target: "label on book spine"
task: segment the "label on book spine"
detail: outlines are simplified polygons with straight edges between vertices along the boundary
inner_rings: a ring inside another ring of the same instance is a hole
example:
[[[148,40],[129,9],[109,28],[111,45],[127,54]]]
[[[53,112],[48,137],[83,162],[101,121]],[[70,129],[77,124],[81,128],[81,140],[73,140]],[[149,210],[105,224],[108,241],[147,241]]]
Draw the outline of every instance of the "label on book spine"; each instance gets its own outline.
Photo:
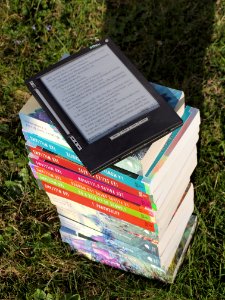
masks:
[[[89,186],[74,180],[60,175],[59,173],[55,173],[47,170],[43,168],[30,164],[31,169],[37,173],[35,174],[42,174],[70,185],[76,188],[83,190],[99,197],[99,200],[102,200],[102,198],[107,200],[107,205],[112,206],[115,204],[119,207],[117,209],[121,210],[125,212],[149,221],[154,222],[155,222],[155,217],[153,216],[152,215],[151,211],[141,206],[135,205],[124,200],[116,197],[114,197],[108,194],[104,193]]]
[[[38,157],[38,159],[34,158],[37,157],[31,154],[30,152],[29,157],[30,161],[34,164],[41,167],[61,175],[68,178],[72,179],[101,191],[119,198],[127,200],[129,204],[129,202],[133,203],[137,205],[146,207],[145,210],[146,211],[153,214],[150,215],[154,217],[154,212],[150,210],[151,206],[149,201],[140,197],[133,195],[118,189],[116,187],[110,186],[94,179],[84,176],[81,174],[72,171],[51,163],[49,163],[43,160]],[[34,151],[33,153],[39,153],[35,151]]]
[[[46,182],[41,180],[42,185],[46,192],[52,193],[71,200],[81,204],[88,207],[93,208],[99,211],[107,214],[116,218],[120,219],[137,226],[154,232],[157,231],[157,225],[153,223],[149,222],[146,221],[125,213],[123,212],[110,207],[93,200],[85,197],[86,193],[83,193],[83,196],[81,195],[76,194],[64,188],[64,184],[59,184],[62,186],[56,186],[51,183]]]
[[[125,218],[127,214],[130,218],[130,216],[134,216],[134,218],[137,218],[148,222],[152,222],[152,218],[148,215],[129,208],[121,205],[121,204],[113,202],[109,200],[97,195],[98,194],[92,194],[93,190],[92,189],[88,189],[84,190],[79,187],[73,186],[58,179],[52,178],[43,174],[34,171],[33,173],[42,181],[44,181],[57,186],[81,196],[94,201],[100,204],[102,204],[112,208],[120,211],[124,213]],[[154,221],[156,220],[153,217]]]
[[[95,179],[111,185],[122,190],[140,197],[147,200],[147,201],[151,201],[150,193],[147,195],[143,189],[147,190],[149,187],[148,183],[144,184],[138,180],[131,179],[129,176],[123,177],[117,174],[118,172],[114,170],[107,169],[93,176],[88,172],[86,168],[78,164],[73,160],[72,156],[69,158],[64,148],[57,145],[54,145],[46,140],[26,132],[23,132],[26,139],[30,144],[30,141],[32,145],[30,148],[34,154],[44,158],[58,164],[60,164],[83,175],[91,177]],[[57,156],[49,153],[43,154],[44,150],[38,149],[39,154],[34,150],[36,146],[42,147],[47,150],[57,154]],[[156,208],[152,202],[153,209]],[[125,178],[129,177],[129,182]],[[147,204],[142,203],[143,206]]]

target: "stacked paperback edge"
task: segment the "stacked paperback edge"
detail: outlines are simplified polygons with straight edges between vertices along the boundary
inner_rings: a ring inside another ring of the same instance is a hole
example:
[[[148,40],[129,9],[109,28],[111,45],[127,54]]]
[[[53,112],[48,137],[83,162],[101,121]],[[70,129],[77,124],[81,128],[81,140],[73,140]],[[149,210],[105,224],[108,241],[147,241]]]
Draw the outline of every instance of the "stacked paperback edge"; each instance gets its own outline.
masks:
[[[183,125],[154,143],[149,147],[145,147],[114,165],[92,176],[82,164],[45,112],[32,96],[20,111],[20,117],[28,151],[29,164],[40,188],[45,190],[52,204],[56,206],[61,224],[60,233],[63,241],[69,244],[71,248],[92,260],[123,270],[128,271],[150,278],[156,278],[166,282],[173,282],[195,230],[197,219],[193,214],[194,204],[194,189],[190,178],[197,164],[197,155],[196,144],[198,140],[200,117],[198,109],[185,105],[183,92],[153,84],[158,93],[165,99],[183,120]]]

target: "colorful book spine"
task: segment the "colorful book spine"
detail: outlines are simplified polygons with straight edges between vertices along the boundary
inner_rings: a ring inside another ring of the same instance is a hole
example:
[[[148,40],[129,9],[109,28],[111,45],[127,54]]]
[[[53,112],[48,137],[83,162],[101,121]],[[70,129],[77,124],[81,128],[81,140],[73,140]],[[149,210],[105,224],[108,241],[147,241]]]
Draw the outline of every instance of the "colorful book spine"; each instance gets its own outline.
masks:
[[[108,168],[101,172],[93,176],[91,175],[84,166],[78,164],[75,158],[73,153],[70,153],[63,147],[58,144],[49,141],[28,132],[23,132],[24,136],[27,141],[28,147],[31,151],[38,146],[38,151],[41,153],[40,147],[55,154],[54,159],[56,159],[64,166],[79,173],[89,177],[94,177],[93,178],[114,186],[129,193],[133,194],[149,201],[151,201],[149,185],[148,182],[144,183],[139,180],[139,176],[132,174],[130,177],[115,170]],[[49,152],[47,157],[53,157]],[[33,153],[41,157],[43,157],[34,152]]]
[[[135,211],[134,210],[133,215],[127,213],[121,210],[121,206],[117,204],[113,204],[105,199],[101,197],[94,195],[91,193],[84,191],[65,183],[58,180],[53,179],[45,175],[37,173],[37,177],[41,182],[44,188],[48,192],[52,192],[56,195],[58,190],[55,188],[60,188],[67,192],[67,195],[64,197],[88,207],[93,208],[101,212],[104,212],[121,220],[123,220],[136,226],[146,229],[150,231],[157,232],[157,225],[154,223],[146,219],[147,215],[142,214]],[[133,216],[138,214],[141,218]]]
[[[160,271],[163,275],[167,272],[156,265],[152,264],[150,255],[145,261],[141,256],[140,251],[135,253],[129,253],[130,251],[125,252],[124,249],[112,249],[104,244],[99,242],[93,241],[70,234],[66,232],[64,228],[61,228],[61,235],[62,241],[68,243],[72,249],[77,251],[83,254],[88,253],[94,260],[104,264],[126,271],[133,271],[133,273],[140,274],[142,276],[148,272],[148,276],[153,275],[155,270]]]
[[[81,205],[61,197],[48,194],[52,204],[56,205],[62,226],[68,227],[80,231],[79,228],[82,228],[82,232],[94,232],[94,236],[99,240],[105,239],[110,240],[118,240],[147,252],[159,256],[162,263],[165,263],[165,253],[171,253],[168,246],[170,242],[174,243],[175,236],[173,237],[174,233],[177,229],[178,226],[181,231],[185,226],[188,220],[187,219],[193,210],[193,200],[194,196],[193,187],[190,183],[186,189],[184,194],[180,201],[176,210],[163,236],[158,243],[154,240],[150,238],[150,234],[154,233],[142,229],[142,231],[126,227],[124,223],[120,224],[114,218],[95,211],[89,208],[83,209]]]
[[[27,114],[25,113],[21,113],[19,114],[22,125],[23,130],[27,131],[34,134],[39,135],[57,143],[69,149],[71,149],[67,142],[66,141],[58,130],[49,119],[47,115],[39,105],[40,104],[36,104],[39,108],[38,110],[35,106],[34,110],[35,109],[34,113],[31,112]],[[37,101],[32,98],[32,103],[34,103]]]
[[[101,232],[97,230],[66,217],[60,214],[59,215],[60,223],[62,227],[70,228],[70,229],[80,233],[80,234],[85,235],[89,238],[96,241],[100,241],[106,244],[112,244],[116,243],[122,247],[127,247],[136,248],[138,252],[139,251],[144,251],[159,260],[160,258],[159,252],[158,250],[158,246],[150,242],[150,241],[139,238],[132,238],[132,236],[129,236],[129,240],[124,234],[119,231],[118,230],[114,232],[111,230],[103,230],[103,232]]]
[[[94,261],[103,263],[112,267],[137,274],[148,278],[157,279],[165,282],[172,283],[182,262],[195,230],[197,222],[196,216],[192,215],[186,227],[185,231],[178,247],[175,255],[167,271],[152,264],[136,258],[133,255],[123,254],[123,252],[117,251],[111,251],[107,249],[104,249],[104,245],[99,244],[90,240],[86,243],[86,239],[78,238],[78,237],[74,240],[72,235],[68,236],[71,233],[62,228],[61,235],[63,240],[70,245],[71,248],[86,256],[88,258]]]
[[[60,158],[55,155],[49,154],[41,150],[40,151],[33,147],[29,147],[29,151],[32,151],[29,155],[29,159],[32,163],[36,165],[54,172],[63,176],[74,180],[92,187],[96,189],[107,193],[120,198],[137,205],[147,207],[146,211],[150,211],[151,207],[151,203],[147,200],[135,195],[130,194],[115,187],[109,185],[97,180],[92,177],[83,176],[82,174],[70,170],[59,166],[70,167],[72,163],[68,161],[65,162],[65,159]],[[44,160],[39,157],[46,158],[50,161],[54,161],[54,164]],[[39,154],[41,156],[35,156]],[[36,155],[32,155],[32,153],[35,154]],[[76,164],[75,170],[77,166]]]
[[[80,231],[74,228],[67,227],[62,225],[60,231],[62,237],[63,235],[63,239],[65,242],[65,238],[66,239],[68,243],[73,244],[74,241],[82,241],[80,245],[84,245],[83,242],[86,241],[90,241],[97,242],[102,248],[103,246],[105,250],[110,251],[122,253],[125,255],[130,255],[135,257],[141,260],[146,263],[149,263],[158,267],[161,267],[161,263],[159,257],[158,257],[147,252],[141,250],[117,240],[108,240],[103,238],[101,239],[96,238],[92,230],[84,232],[82,230]],[[82,240],[79,239],[81,238]]]
[[[118,219],[105,213],[100,212],[88,207],[84,207],[84,205],[77,203],[66,198],[61,193],[61,196],[51,193],[47,192],[50,199],[51,203],[57,207],[58,214],[70,219],[83,225],[84,226],[94,229],[99,232],[108,235],[112,238],[117,239],[123,241],[128,244],[132,245],[138,248],[149,247],[154,254],[159,255],[158,249],[158,245],[159,241],[157,233],[136,226],[127,222]],[[64,193],[64,190],[58,191]]]
[[[76,220],[79,222],[88,226],[87,224],[93,222],[92,225],[96,222],[99,222],[99,226],[108,230],[108,229],[113,228],[114,231],[119,230],[126,233],[141,237],[143,237],[156,244],[158,243],[158,235],[157,226],[153,223],[147,222],[143,220],[141,221],[149,228],[144,228],[124,220],[120,218],[121,212],[114,209],[110,207],[103,206],[103,205],[94,201],[90,201],[88,198],[86,202],[83,197],[77,195],[69,191],[43,181],[37,180],[40,189],[44,189],[49,196],[50,200],[53,204],[57,206],[58,211],[61,211],[61,208],[67,210],[67,217]],[[78,221],[78,219],[84,217],[85,219],[85,223],[80,219],[82,221]],[[98,230],[97,223],[96,224],[96,229]],[[130,216],[131,220],[134,217]],[[93,226],[89,227],[94,228]]]
[[[98,190],[91,187],[91,186],[84,184],[80,182],[67,177],[63,176],[58,173],[53,172],[39,166],[30,163],[30,166],[35,175],[41,174],[52,178],[58,181],[58,180],[69,185],[70,185],[76,189],[71,190],[74,191],[72,192],[78,193],[77,189],[80,189],[81,191],[85,191],[98,197],[101,202],[105,199],[107,205],[110,206],[114,207],[116,204],[116,209],[118,209],[127,213],[148,221],[153,222],[155,222],[155,218],[153,212],[150,210],[142,206],[136,205],[132,203],[126,201],[120,198],[112,196],[111,195]],[[39,177],[38,175],[39,179],[42,179]]]

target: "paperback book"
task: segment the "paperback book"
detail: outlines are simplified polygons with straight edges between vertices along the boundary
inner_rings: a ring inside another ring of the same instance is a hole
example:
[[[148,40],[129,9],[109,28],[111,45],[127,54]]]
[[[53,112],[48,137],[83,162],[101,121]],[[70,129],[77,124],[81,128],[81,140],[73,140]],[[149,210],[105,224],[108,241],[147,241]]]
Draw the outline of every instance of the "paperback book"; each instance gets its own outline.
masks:
[[[56,173],[40,167],[37,165],[30,164],[30,166],[34,175],[38,179],[62,188],[75,194],[73,199],[79,203],[85,203],[92,206],[101,203],[106,208],[114,208],[115,212],[118,212],[118,218],[121,218],[126,221],[130,221],[130,216],[134,216],[132,222],[138,221],[136,218],[139,218],[139,226],[146,226],[146,222],[142,221],[147,221],[151,223],[155,223],[157,225],[159,237],[163,235],[168,225],[184,191],[190,179],[190,177],[197,163],[196,158],[196,147],[186,161],[185,165],[180,172],[176,181],[176,185],[172,185],[171,189],[169,190],[165,204],[159,211],[152,210],[145,206],[137,205],[123,199],[109,195],[109,194],[102,192],[82,183],[76,181],[67,177],[62,176],[59,172]],[[79,195],[83,197],[83,199],[77,198],[75,195]]]
[[[190,218],[178,247],[171,263],[167,271],[162,268],[156,266],[149,261],[144,261],[140,258],[135,257],[124,252],[119,250],[115,251],[106,249],[105,244],[78,237],[71,232],[65,228],[61,228],[61,234],[62,240],[69,244],[71,248],[77,251],[81,254],[94,261],[103,263],[112,267],[137,274],[148,278],[157,279],[165,282],[172,283],[176,276],[178,270],[185,256],[188,247],[195,230],[197,222],[196,216],[192,215]]]
[[[177,169],[173,168],[173,164],[177,162],[177,158],[180,157],[186,158],[184,154],[191,150],[193,146],[197,143],[200,119],[199,116],[199,111],[193,108],[187,107],[185,110],[189,117],[182,127],[182,131],[171,140],[169,140],[160,152],[157,159],[158,163],[154,163],[152,167],[152,171],[149,175],[151,179],[131,173],[129,175],[123,170],[106,169],[102,173],[105,177],[105,174],[112,179],[117,179],[116,184],[122,183],[122,187],[120,184],[120,189],[126,189],[127,192],[137,194],[137,190],[143,193],[140,195],[150,200],[152,208],[158,209],[162,204],[162,198],[157,197],[157,189],[160,185],[160,190],[166,190],[163,184],[168,185],[168,180],[165,180],[165,176],[171,180],[175,178],[169,175],[172,168],[177,171],[179,170],[177,165]],[[64,148],[55,143],[54,144],[37,136],[37,137],[30,133],[24,132],[24,134],[30,145],[36,146],[41,146],[41,145],[55,153],[60,153],[64,158],[68,156],[68,150],[64,152]],[[65,162],[69,168],[83,174],[90,175],[89,173],[85,173],[85,168],[79,165],[74,160],[72,156],[71,155],[68,160],[72,163]],[[98,179],[101,174],[93,176],[94,179]],[[130,185],[131,189],[128,189]]]
[[[143,240],[143,243],[135,243],[134,245],[127,243],[123,240],[122,241],[108,233],[101,232],[79,223],[62,215],[59,215],[61,226],[68,228],[72,231],[74,230],[81,237],[85,236],[85,237],[94,241],[101,242],[109,246],[122,248],[126,251],[132,253],[134,257],[136,252],[149,260],[152,259],[152,263],[165,269],[168,268],[169,265],[177,247],[180,241],[188,221],[193,211],[194,203],[193,185],[189,185],[184,194],[178,207],[174,217],[179,225],[176,229],[174,229],[172,238],[165,237],[166,241],[166,250],[160,247],[160,252],[156,247],[157,251],[152,251],[154,245],[149,241]]]

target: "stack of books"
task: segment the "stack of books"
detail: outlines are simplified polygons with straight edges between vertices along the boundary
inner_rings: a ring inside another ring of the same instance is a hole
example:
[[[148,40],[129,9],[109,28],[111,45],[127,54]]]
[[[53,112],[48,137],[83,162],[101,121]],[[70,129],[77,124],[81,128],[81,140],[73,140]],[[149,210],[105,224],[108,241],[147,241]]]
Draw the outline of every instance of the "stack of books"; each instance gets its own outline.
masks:
[[[193,214],[194,204],[194,190],[190,178],[197,164],[197,145],[200,122],[200,115],[198,109],[185,105],[183,92],[155,84],[152,85],[174,109],[183,120],[182,126],[152,144],[141,149],[110,167],[93,176],[89,173],[36,100],[32,96],[20,111],[20,117],[28,151],[29,164],[40,188],[45,190],[52,204],[56,206],[61,224],[60,232],[63,241],[69,244],[73,248],[90,259],[123,270],[168,282],[173,282],[196,227],[196,218]]]

